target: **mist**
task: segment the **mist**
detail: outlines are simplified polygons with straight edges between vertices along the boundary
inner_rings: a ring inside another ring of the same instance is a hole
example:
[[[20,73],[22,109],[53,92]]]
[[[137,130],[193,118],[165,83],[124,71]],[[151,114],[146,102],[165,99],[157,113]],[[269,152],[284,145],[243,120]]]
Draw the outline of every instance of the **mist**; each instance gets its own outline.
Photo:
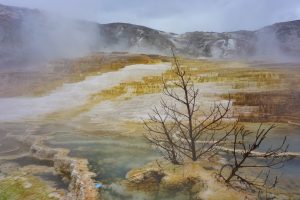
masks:
[[[75,20],[64,17],[43,11],[4,6],[0,5],[0,16],[1,20],[0,33],[0,53],[1,57],[0,61],[1,66],[12,65],[16,66],[42,62],[43,63],[51,60],[63,58],[72,58],[86,55],[96,50],[101,46],[99,43],[99,24],[81,20]]]
[[[40,62],[63,58],[72,58],[86,55],[96,50],[100,46],[99,41],[99,28],[97,24],[81,21],[77,21],[47,14],[43,14],[42,16],[27,15],[23,18],[20,31],[22,44],[21,51],[21,56],[30,62]]]
[[[270,26],[262,28],[255,32],[256,37],[256,41],[254,42],[256,51],[253,57],[256,59],[279,62],[300,62],[300,46],[299,48],[300,40],[300,29],[295,25],[300,23],[300,21],[292,23],[288,22],[285,24],[280,23],[275,26]]]
[[[48,15],[45,15],[42,19],[38,19],[34,17],[28,16],[24,18],[21,29],[22,41],[24,41],[24,52],[28,58],[33,58],[37,60],[47,60],[55,58],[61,58],[68,57],[68,58],[81,56],[89,53],[95,50],[98,46],[99,36],[99,32],[97,24],[94,24],[81,21],[81,22]]]

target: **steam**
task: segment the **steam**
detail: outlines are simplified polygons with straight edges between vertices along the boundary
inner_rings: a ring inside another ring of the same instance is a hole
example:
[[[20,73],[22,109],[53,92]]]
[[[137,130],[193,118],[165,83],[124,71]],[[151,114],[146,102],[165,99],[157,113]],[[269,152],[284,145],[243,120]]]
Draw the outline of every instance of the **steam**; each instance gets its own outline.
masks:
[[[52,16],[47,14],[43,14],[43,17],[38,18],[34,15],[25,15],[21,25],[21,35],[23,43],[23,48],[24,56],[33,60],[49,60],[59,58],[66,58],[82,56],[96,50],[99,45],[99,28],[97,24],[80,21],[71,20],[59,17]]]
[[[300,39],[297,35],[297,29],[294,29],[294,32],[291,32],[280,35],[280,32],[293,30],[292,26],[283,28],[279,31],[277,30],[280,25],[274,26],[270,26],[262,28],[255,32],[256,36],[256,42],[254,42],[256,51],[254,57],[256,59],[279,62],[299,62],[300,60],[298,53],[300,53],[300,48],[296,46],[300,44]]]
[[[8,64],[23,66],[27,64],[39,62],[48,62],[46,61],[62,58],[72,58],[86,55],[97,50],[101,47],[100,40],[100,29],[99,24],[90,22],[70,19],[40,11],[13,7],[9,7],[0,5],[0,18],[8,19],[5,21],[1,21],[0,38],[1,47],[0,48],[0,66],[4,67]]]
[[[282,55],[283,52],[280,49],[279,41],[278,40],[275,33],[271,30],[268,28],[264,29],[261,29],[263,30],[257,32],[257,36],[256,49],[257,49],[256,56],[264,58],[272,57],[276,57],[280,55]]]

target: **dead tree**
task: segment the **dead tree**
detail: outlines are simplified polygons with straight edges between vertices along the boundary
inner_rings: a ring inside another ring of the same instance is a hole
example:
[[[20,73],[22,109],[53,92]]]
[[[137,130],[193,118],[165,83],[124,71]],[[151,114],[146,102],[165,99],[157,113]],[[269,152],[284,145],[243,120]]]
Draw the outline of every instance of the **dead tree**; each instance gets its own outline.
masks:
[[[276,147],[271,146],[266,149],[262,148],[270,131],[276,126],[272,125],[267,128],[262,128],[262,123],[256,132],[249,131],[243,126],[236,128],[233,135],[233,142],[231,147],[232,159],[220,169],[219,176],[228,184],[232,186],[253,191],[265,191],[274,187],[275,187],[278,181],[278,177],[274,175],[271,175],[271,169],[283,167],[286,161],[287,161],[291,158],[287,154],[288,145],[286,145],[286,137],[282,140],[281,144]]]
[[[152,113],[149,114],[149,119],[144,121],[145,127],[147,131],[145,135],[146,139],[160,150],[166,159],[170,160],[173,163],[178,164],[180,160],[188,158],[195,161],[204,156],[214,154],[218,149],[216,147],[225,141],[228,136],[232,133],[238,122],[229,122],[234,114],[230,110],[231,102],[230,98],[226,104],[216,103],[206,112],[200,110],[200,106],[198,101],[199,93],[199,89],[196,88],[191,78],[191,76],[183,66],[181,66],[173,51],[172,50],[174,60],[172,70],[175,79],[167,80],[162,76],[164,98],[161,99],[160,106],[154,108]]]
[[[166,109],[161,114],[157,107],[155,107],[152,114],[148,114],[149,118],[149,120],[144,122],[145,127],[147,131],[146,135],[145,133],[145,138],[158,149],[165,159],[169,160],[170,161],[174,164],[179,164],[182,159],[181,155],[179,153],[176,148],[179,142],[175,135],[176,133],[176,126],[173,124],[168,123],[168,119],[169,121],[171,119],[169,113],[168,114]]]

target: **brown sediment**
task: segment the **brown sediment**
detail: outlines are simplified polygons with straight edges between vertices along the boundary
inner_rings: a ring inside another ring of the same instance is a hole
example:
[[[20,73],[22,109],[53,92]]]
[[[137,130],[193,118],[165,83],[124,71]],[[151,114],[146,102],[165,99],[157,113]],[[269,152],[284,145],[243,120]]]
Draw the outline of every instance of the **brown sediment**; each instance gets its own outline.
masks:
[[[236,113],[240,113],[239,114],[241,121],[250,122],[281,122],[293,124],[300,124],[300,91],[295,91],[277,90],[279,91],[259,92],[240,92],[230,95],[233,100],[233,106],[235,107]],[[243,109],[246,105],[248,108],[248,114],[243,111]],[[223,95],[224,98],[228,97],[228,95]]]

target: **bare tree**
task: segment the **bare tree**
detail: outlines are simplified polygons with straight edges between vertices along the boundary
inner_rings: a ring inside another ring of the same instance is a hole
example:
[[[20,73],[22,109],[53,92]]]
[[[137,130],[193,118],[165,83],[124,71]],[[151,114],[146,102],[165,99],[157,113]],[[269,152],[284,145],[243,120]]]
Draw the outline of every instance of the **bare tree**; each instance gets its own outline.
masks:
[[[210,108],[208,112],[201,111],[199,103],[197,102],[199,95],[199,89],[196,88],[191,78],[191,76],[183,66],[179,62],[173,51],[172,50],[174,60],[172,70],[175,80],[167,80],[162,76],[164,98],[162,98],[159,107],[154,107],[153,111],[149,115],[149,119],[143,122],[147,131],[145,135],[146,139],[160,150],[166,159],[170,160],[172,163],[177,164],[183,159],[187,158],[195,161],[204,156],[214,154],[218,150],[217,146],[224,142],[229,135],[234,131],[237,125],[237,121],[233,123],[225,120],[230,120],[234,114],[230,110],[231,102],[230,97],[226,104],[216,103]]]
[[[274,175],[271,175],[271,169],[283,167],[286,161],[288,161],[290,158],[287,153],[288,145],[286,145],[286,137],[282,140],[281,144],[276,147],[271,146],[266,149],[261,147],[264,146],[263,142],[265,142],[267,137],[270,132],[275,126],[273,125],[267,128],[262,128],[262,123],[256,132],[249,131],[243,126],[238,127],[234,130],[232,147],[231,147],[230,151],[232,154],[232,159],[229,164],[223,165],[219,172],[219,176],[228,184],[234,187],[240,187],[244,189],[257,190],[263,192],[275,187],[278,181],[278,177]]]
[[[157,107],[156,106],[153,110],[153,114],[148,114],[149,116],[149,121],[144,121],[144,124],[147,131],[148,131],[145,137],[150,143],[155,145],[159,151],[160,151],[164,158],[170,161],[174,164],[179,164],[182,159],[181,155],[179,153],[176,148],[178,144],[178,140],[176,137],[176,127],[174,124],[168,123],[168,120],[170,120],[170,116],[168,112],[168,110],[164,110],[162,114],[159,112]]]

